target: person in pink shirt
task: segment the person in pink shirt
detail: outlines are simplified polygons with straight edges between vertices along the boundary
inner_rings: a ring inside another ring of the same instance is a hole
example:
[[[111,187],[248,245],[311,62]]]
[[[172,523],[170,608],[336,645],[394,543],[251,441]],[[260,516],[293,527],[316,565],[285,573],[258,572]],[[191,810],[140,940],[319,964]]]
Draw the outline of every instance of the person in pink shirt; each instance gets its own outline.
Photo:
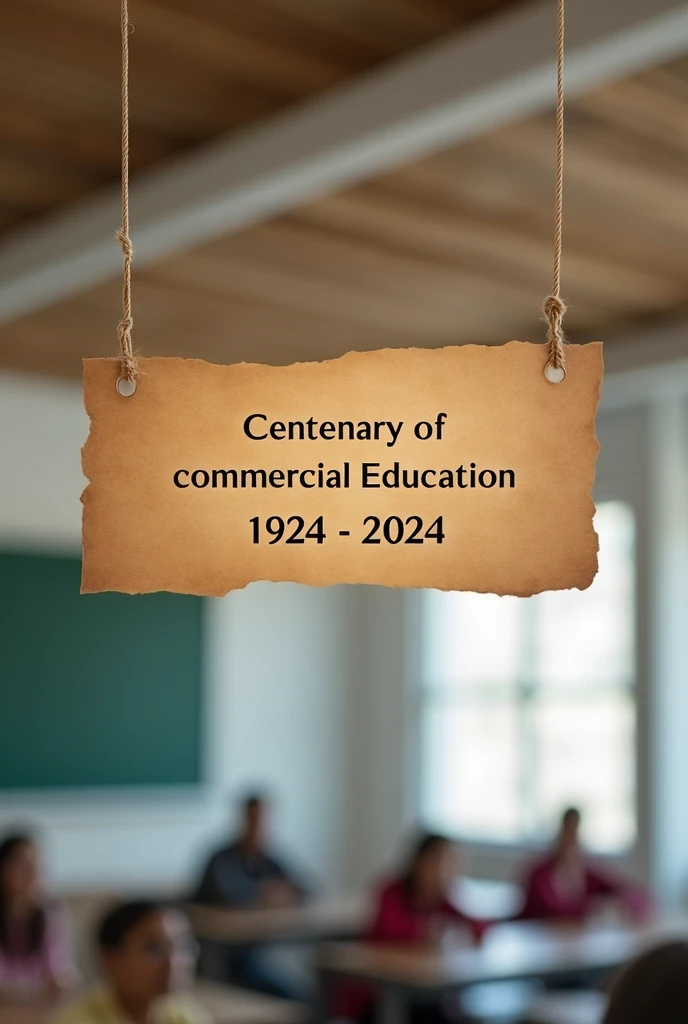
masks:
[[[650,904],[646,895],[637,887],[592,863],[581,846],[579,834],[582,813],[572,806],[564,812],[556,841],[551,852],[531,866],[527,873],[524,884],[524,904],[518,918],[526,920],[585,920],[605,901],[613,900],[622,904],[633,917],[642,918],[649,912]]]
[[[486,924],[468,917],[452,902],[447,894],[459,871],[458,850],[451,840],[441,835],[424,834],[417,840],[402,876],[385,881],[379,888],[376,895],[374,913],[367,932],[368,941],[376,942],[421,944],[436,941],[441,931],[450,925],[463,927],[475,941],[481,940]]]
[[[372,915],[364,936],[364,941],[399,946],[407,945],[420,946],[438,942],[443,931],[450,926],[465,930],[473,943],[480,941],[488,923],[469,918],[448,897],[451,885],[458,875],[458,850],[450,839],[441,835],[423,834],[416,841],[403,872],[383,882],[375,892]],[[361,1021],[372,1019],[375,1001],[373,992],[364,986],[352,985],[341,986],[336,999],[336,1016]],[[425,1006],[416,1007],[412,1013],[414,1024],[439,1024],[446,1019],[441,1006]]]
[[[0,842],[0,999],[20,999],[43,998],[57,995],[72,982],[75,976],[69,932],[65,912],[57,902],[45,898],[41,889],[38,852],[35,842],[27,834],[16,834]]]

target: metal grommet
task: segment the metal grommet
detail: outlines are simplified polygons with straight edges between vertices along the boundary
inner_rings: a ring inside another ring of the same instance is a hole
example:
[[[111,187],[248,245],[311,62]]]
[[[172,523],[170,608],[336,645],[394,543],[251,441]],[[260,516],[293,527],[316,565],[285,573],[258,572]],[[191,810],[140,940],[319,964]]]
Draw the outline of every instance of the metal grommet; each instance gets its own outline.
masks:
[[[566,370],[562,367],[557,367],[549,363],[545,366],[544,375],[549,382],[555,384],[563,382],[566,376]]]
[[[124,376],[120,376],[117,381],[116,386],[118,392],[121,396],[126,398],[130,397],[135,393],[137,385],[135,380],[131,380]]]

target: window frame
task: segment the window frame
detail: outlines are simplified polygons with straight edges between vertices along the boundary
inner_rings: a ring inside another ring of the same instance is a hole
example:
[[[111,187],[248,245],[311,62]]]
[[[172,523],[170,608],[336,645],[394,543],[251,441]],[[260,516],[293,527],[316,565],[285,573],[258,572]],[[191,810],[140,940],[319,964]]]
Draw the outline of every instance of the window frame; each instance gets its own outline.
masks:
[[[638,470],[647,466],[648,423],[647,412],[644,408],[632,407],[597,416],[597,437],[602,442],[594,493],[595,502],[620,501],[631,506],[635,524],[635,677],[630,687],[635,705],[634,779],[636,839],[627,849],[612,854],[603,852],[596,854],[597,860],[613,862],[642,879],[650,879],[652,870],[651,793],[649,783],[653,739],[648,711],[649,700],[650,656],[649,632],[651,588],[649,537],[648,533],[650,513],[647,474]],[[424,698],[422,683],[422,591],[406,591],[404,612],[405,656],[405,712],[404,719],[406,759],[404,817],[407,824],[422,821],[422,713]],[[535,856],[547,848],[547,841],[528,839],[510,841],[467,835],[456,835],[463,849],[466,870],[477,877],[513,879],[516,866],[522,864],[524,857]]]

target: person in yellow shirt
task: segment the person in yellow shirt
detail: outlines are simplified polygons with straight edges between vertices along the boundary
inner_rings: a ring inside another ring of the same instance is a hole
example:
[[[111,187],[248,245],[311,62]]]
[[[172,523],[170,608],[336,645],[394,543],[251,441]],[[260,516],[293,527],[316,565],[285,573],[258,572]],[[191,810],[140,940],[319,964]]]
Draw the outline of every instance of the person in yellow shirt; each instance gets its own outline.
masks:
[[[183,995],[192,977],[195,958],[195,945],[185,914],[172,906],[148,900],[119,904],[105,916],[98,931],[97,942],[104,984],[62,1011],[55,1020],[55,1024],[210,1024],[208,1015],[190,995]]]

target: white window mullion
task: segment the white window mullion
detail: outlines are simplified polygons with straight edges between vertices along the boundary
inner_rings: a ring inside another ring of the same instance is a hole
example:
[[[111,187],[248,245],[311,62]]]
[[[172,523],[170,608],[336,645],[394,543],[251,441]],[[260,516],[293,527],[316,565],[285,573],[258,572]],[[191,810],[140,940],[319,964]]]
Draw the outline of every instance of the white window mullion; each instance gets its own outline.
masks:
[[[608,850],[632,842],[635,826],[635,802],[632,778],[635,768],[635,748],[627,723],[635,712],[633,701],[614,698],[629,691],[628,681],[634,674],[634,549],[631,506],[612,501],[599,506],[597,523],[601,538],[600,574],[589,591],[539,595],[531,599],[497,598],[490,595],[424,593],[418,619],[422,624],[418,662],[419,794],[421,817],[429,810],[433,825],[484,842],[523,844],[544,838],[564,803],[588,803],[591,844]],[[629,743],[625,754],[618,746]]]

